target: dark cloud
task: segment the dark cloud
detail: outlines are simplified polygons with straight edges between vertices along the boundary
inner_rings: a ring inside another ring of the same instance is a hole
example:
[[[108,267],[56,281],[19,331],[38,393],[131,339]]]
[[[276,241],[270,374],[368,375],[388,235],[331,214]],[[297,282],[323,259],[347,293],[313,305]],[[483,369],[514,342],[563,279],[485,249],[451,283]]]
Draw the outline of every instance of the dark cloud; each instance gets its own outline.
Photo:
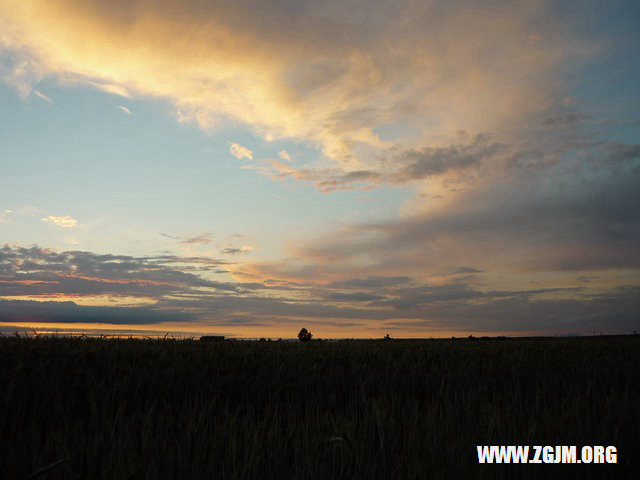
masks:
[[[344,263],[364,255],[377,261],[378,265],[410,273],[420,266],[433,272],[443,271],[453,263],[472,263],[482,259],[483,264],[512,269],[559,270],[578,270],[640,267],[640,161],[637,145],[600,144],[579,162],[572,151],[560,162],[544,171],[509,172],[461,192],[452,193],[446,209],[433,208],[421,213],[375,224],[353,225],[331,239],[302,248],[301,255]]]
[[[341,288],[345,288],[349,289],[354,288],[374,288],[396,286],[410,282],[412,279],[407,276],[391,276],[387,277],[383,276],[368,276],[370,277],[358,278],[354,278],[346,280],[334,282],[327,285],[330,287]]]
[[[423,285],[415,287],[399,289],[395,291],[396,298],[379,302],[376,303],[379,305],[387,305],[397,309],[409,309],[436,302],[456,302],[479,298],[486,295],[467,286],[462,284],[448,284],[435,286],[427,285]]]
[[[599,146],[601,150],[602,158],[608,162],[615,163],[630,162],[640,160],[640,144],[625,144],[618,142],[602,142]],[[636,175],[638,172],[636,168]]]
[[[493,290],[485,286],[482,291],[459,280],[454,283],[435,285],[426,284],[406,276],[378,276],[356,277],[319,286],[313,282],[301,282],[293,286],[285,282],[223,283],[211,281],[189,272],[180,272],[181,266],[188,266],[186,259],[178,257],[141,257],[93,254],[89,252],[56,252],[38,247],[22,248],[6,246],[0,249],[0,264],[4,268],[0,280],[0,296],[22,296],[26,295],[75,296],[107,294],[115,298],[125,295],[153,298],[156,303],[150,306],[85,306],[69,301],[0,300],[0,321],[7,323],[52,323],[159,324],[165,322],[190,322],[194,325],[257,326],[267,327],[273,324],[304,321],[318,326],[365,327],[373,323],[391,328],[404,327],[418,331],[504,331],[535,332],[561,330],[584,332],[590,327],[615,332],[638,328],[640,299],[638,286],[622,286],[614,289],[588,290],[581,288],[541,288],[530,290]],[[452,271],[467,273],[478,269],[461,265]],[[269,288],[269,295],[259,294]]]
[[[346,172],[338,168],[327,169],[297,168],[288,164],[284,164],[277,160],[271,160],[268,167],[247,167],[258,171],[263,174],[272,178],[281,180],[286,179],[291,179],[313,183],[322,192],[327,193],[340,190],[365,189],[378,185],[383,176],[380,172],[376,172],[372,170],[362,170]]]
[[[575,112],[568,112],[566,113],[554,114],[544,118],[541,122],[543,126],[550,127],[557,127],[574,126],[578,124],[582,123],[591,118],[591,116],[585,113]]]
[[[395,149],[388,152],[386,160],[382,161],[379,169],[348,171],[337,169],[301,169],[275,161],[270,161],[270,167],[251,167],[273,178],[283,179],[288,178],[314,183],[320,191],[327,193],[338,190],[359,189],[367,189],[386,184],[395,185],[460,171],[471,168],[479,168],[482,163],[505,151],[507,146],[497,142],[491,142],[490,135],[478,134],[470,143],[451,145],[447,147],[427,147],[407,149],[399,152]]]
[[[333,293],[329,293],[324,296],[327,300],[342,302],[352,302],[350,301],[364,302],[377,300],[381,300],[385,297],[371,293],[363,292],[335,292]]]
[[[161,236],[175,240],[180,240],[180,237],[175,236],[163,233],[160,233]]]
[[[444,174],[453,171],[466,169],[472,167],[477,167],[484,161],[491,158],[505,149],[505,145],[490,141],[488,136],[480,134],[469,145],[453,145],[446,147],[424,147],[420,149],[410,149],[401,153],[395,158],[393,163],[401,166],[398,170],[386,176],[386,180],[392,183],[401,183],[412,180],[416,180]]]
[[[82,306],[70,301],[57,302],[53,301],[43,301],[45,302],[0,299],[0,322],[27,323],[90,323],[121,324],[153,324],[167,322],[194,322],[198,317],[186,311],[178,311],[164,310],[152,307],[120,307],[98,306]]]
[[[202,270],[217,269],[222,262],[217,260],[203,257],[181,257],[171,256],[139,257],[105,254],[77,251],[69,251],[60,253],[37,247],[10,247],[6,245],[0,248],[0,295],[37,295],[70,294],[83,295],[109,294],[156,297],[204,288],[226,291],[236,291],[239,287],[232,283],[214,281],[187,271],[195,268]]]
[[[522,294],[487,302],[459,302],[434,305],[424,311],[426,320],[416,321],[390,321],[387,325],[405,328],[425,327],[436,331],[440,329],[489,332],[520,332],[524,334],[539,333],[550,334],[572,332],[580,332],[591,335],[593,331],[608,333],[631,333],[640,327],[640,286],[622,286],[590,297],[576,298],[546,299],[535,298]]]
[[[181,244],[206,244],[211,243],[211,234],[204,234],[186,238],[182,238],[164,233],[160,233],[161,236],[175,240],[176,240]]]
[[[244,253],[248,253],[249,249],[237,248],[225,248],[221,250],[221,253],[230,255],[234,255]]]
[[[208,244],[212,242],[210,235],[199,235],[197,236],[191,237],[180,241],[181,244]]]
[[[483,271],[472,267],[464,266],[460,266],[446,273],[445,275],[471,274],[480,273],[484,272]]]

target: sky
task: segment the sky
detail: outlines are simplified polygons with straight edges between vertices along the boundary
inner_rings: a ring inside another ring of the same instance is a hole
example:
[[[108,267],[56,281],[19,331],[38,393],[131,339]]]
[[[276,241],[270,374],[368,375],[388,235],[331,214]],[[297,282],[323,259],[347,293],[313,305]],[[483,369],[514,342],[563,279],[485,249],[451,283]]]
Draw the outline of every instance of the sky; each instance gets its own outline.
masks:
[[[493,336],[627,334],[640,330],[640,4],[635,1],[350,1],[77,0],[0,0],[0,333],[30,328],[40,332],[194,336],[208,333],[240,338],[293,338],[303,326],[320,338]]]

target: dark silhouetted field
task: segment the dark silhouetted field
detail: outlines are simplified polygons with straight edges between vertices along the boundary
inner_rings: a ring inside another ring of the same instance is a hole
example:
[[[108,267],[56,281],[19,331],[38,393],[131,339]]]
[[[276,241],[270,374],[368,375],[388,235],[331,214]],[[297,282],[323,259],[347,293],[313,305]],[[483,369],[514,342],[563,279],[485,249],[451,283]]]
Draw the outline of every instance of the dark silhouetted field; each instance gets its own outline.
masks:
[[[619,478],[639,462],[640,447],[640,341],[637,337],[550,339],[304,342],[225,342],[204,344],[190,340],[141,340],[4,337],[0,339],[0,478],[26,478],[39,469],[60,462],[38,478],[170,479],[280,479],[547,478]],[[475,445],[617,445],[619,465],[478,465]]]

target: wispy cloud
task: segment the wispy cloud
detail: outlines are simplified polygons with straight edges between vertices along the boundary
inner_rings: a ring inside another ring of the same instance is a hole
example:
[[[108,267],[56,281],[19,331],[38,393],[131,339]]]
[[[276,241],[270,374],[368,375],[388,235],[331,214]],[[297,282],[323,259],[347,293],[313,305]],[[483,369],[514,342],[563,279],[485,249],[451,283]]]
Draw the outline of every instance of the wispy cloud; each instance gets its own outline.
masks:
[[[4,210],[0,210],[0,223],[6,223],[11,222],[10,216],[14,213],[12,210],[6,209]]]
[[[130,94],[124,86],[112,83],[106,82],[96,82],[90,80],[86,82],[91,86],[97,89],[111,94],[120,96],[126,98],[130,98]]]
[[[39,90],[33,90],[32,93],[34,95],[42,100],[43,100],[49,103],[53,103],[53,100]]]
[[[308,182],[315,185],[321,192],[326,193],[342,190],[363,189],[369,189],[380,184],[383,177],[381,173],[369,170],[363,170],[347,171],[337,168],[330,169],[306,168],[299,168],[289,164],[285,164],[277,160],[273,159],[268,161],[266,165],[251,165],[244,167],[256,171],[268,177],[279,180],[293,179],[297,181]]]
[[[171,235],[164,233],[160,233],[161,236],[175,240],[180,240],[180,237],[174,236],[175,235]]]
[[[60,216],[50,215],[41,219],[42,222],[46,222],[60,227],[67,228],[71,228],[76,227],[78,223],[77,220],[68,215]]]
[[[178,236],[166,234],[167,233],[160,233],[161,236],[172,239],[177,241],[181,244],[208,244],[212,242],[212,235],[208,233],[204,233],[199,235],[183,238]]]
[[[230,149],[230,153],[237,158],[241,160],[244,159],[253,160],[253,152],[249,149],[236,143],[231,143]]]
[[[212,242],[211,235],[209,234],[202,234],[200,235],[194,236],[186,238],[180,241],[181,244],[208,244]]]
[[[222,249],[220,253],[232,255],[236,254],[249,252],[255,249],[255,247],[250,245],[245,245],[240,247],[234,248],[231,247]]]
[[[292,162],[292,160],[289,153],[285,150],[282,150],[278,152],[278,156],[282,159],[290,163]]]
[[[118,109],[124,113],[128,115],[133,115],[133,114],[127,107],[123,106],[118,106]]]

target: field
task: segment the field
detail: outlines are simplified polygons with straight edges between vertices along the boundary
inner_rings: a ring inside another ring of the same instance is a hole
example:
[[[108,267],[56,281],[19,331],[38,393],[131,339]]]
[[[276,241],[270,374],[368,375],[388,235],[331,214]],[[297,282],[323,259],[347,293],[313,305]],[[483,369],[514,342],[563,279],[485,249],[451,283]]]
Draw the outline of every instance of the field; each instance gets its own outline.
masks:
[[[587,478],[619,478],[638,466],[640,441],[640,340],[637,336],[552,339],[474,339],[409,341],[272,342],[229,341],[205,344],[192,340],[163,340],[0,337],[0,478],[32,478],[177,479],[217,478],[240,479]],[[478,465],[475,445],[615,445],[618,449],[618,465]]]

